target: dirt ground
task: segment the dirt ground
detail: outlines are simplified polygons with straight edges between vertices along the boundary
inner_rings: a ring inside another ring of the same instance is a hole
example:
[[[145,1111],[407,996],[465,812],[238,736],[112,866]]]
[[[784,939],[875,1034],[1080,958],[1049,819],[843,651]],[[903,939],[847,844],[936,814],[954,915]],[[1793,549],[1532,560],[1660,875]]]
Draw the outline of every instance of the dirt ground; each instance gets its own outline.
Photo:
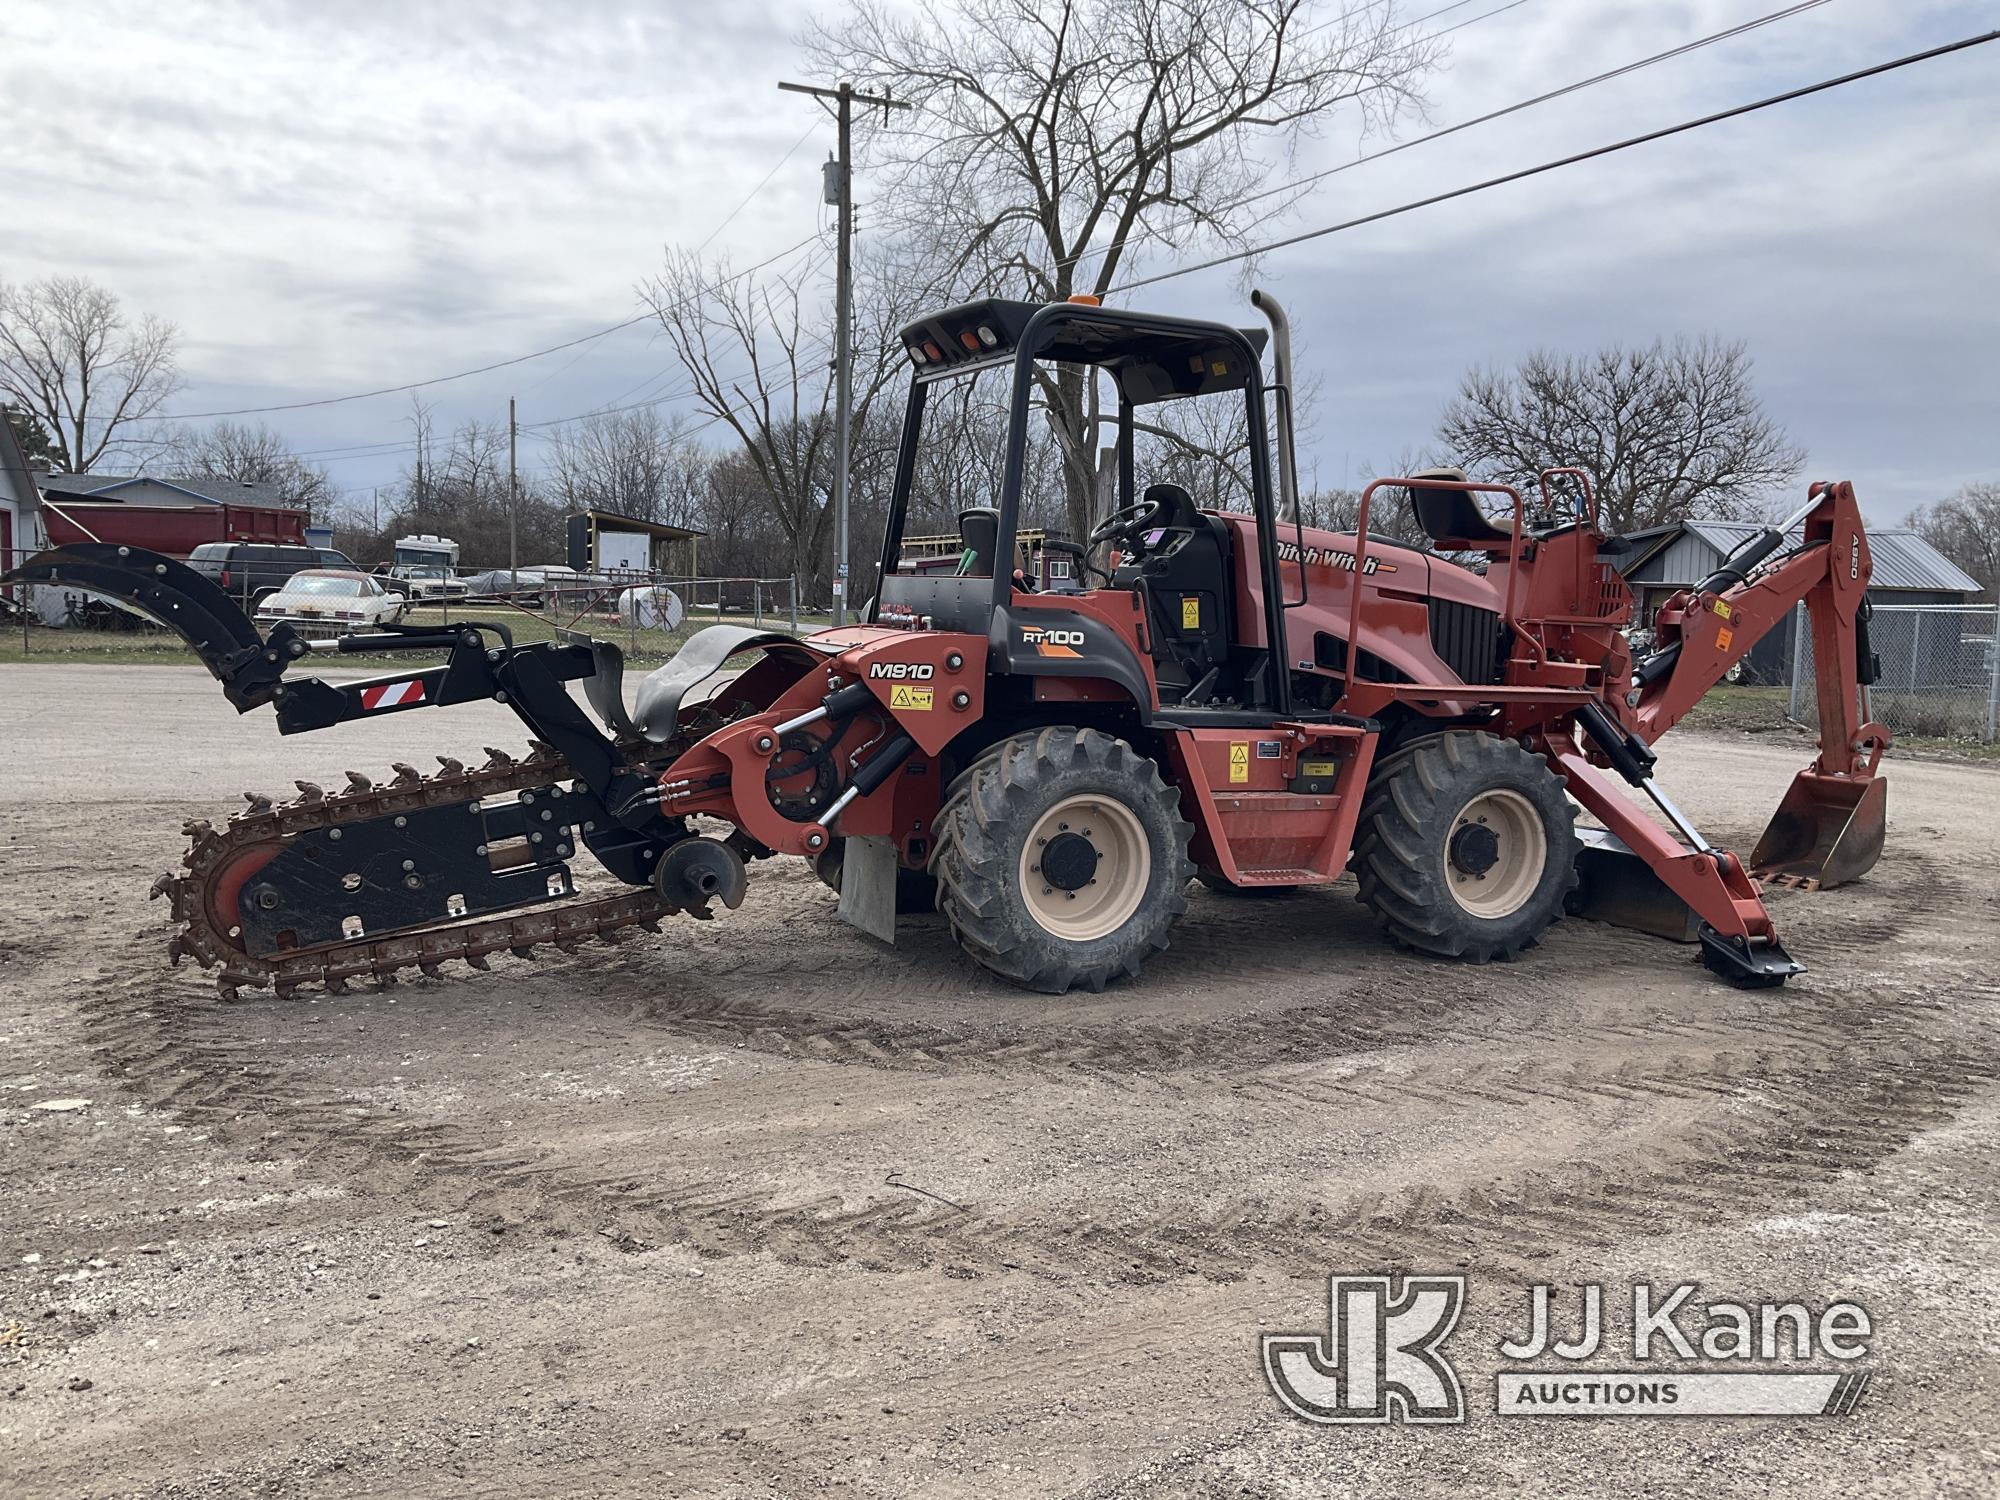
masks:
[[[1707,978],[1684,947],[1571,921],[1518,963],[1481,969],[1408,960],[1378,942],[1350,886],[1256,902],[1197,892],[1179,938],[1138,985],[1055,999],[1004,989],[962,960],[936,917],[909,921],[894,951],[846,929],[801,865],[761,865],[742,910],[631,943],[390,989],[221,1006],[203,975],[165,967],[166,915],[145,890],[180,854],[180,821],[343,769],[523,742],[506,711],[459,708],[281,741],[263,713],[241,723],[198,670],[0,667],[0,1494],[38,1495],[737,1495],[1148,1496],[1993,1494],[2000,1472],[2000,1041],[1995,1038],[2000,772],[1961,764],[1893,762],[1889,853],[1866,882],[1828,894],[1773,893],[1781,933],[1812,972],[1778,992],[1739,993]],[[1495,1339],[1519,1326],[1528,1282],[1624,1284],[1639,1276],[1741,1299],[1859,1300],[1875,1317],[1869,1396],[1849,1418],[1564,1420],[1494,1416]],[[1282,1413],[1259,1369],[1258,1333],[1325,1329],[1330,1272],[1464,1269],[1469,1309],[1452,1343],[1472,1409],[1458,1428],[1315,1427]],[[1794,743],[1672,735],[1663,779],[1712,838],[1746,849],[1804,755]]]

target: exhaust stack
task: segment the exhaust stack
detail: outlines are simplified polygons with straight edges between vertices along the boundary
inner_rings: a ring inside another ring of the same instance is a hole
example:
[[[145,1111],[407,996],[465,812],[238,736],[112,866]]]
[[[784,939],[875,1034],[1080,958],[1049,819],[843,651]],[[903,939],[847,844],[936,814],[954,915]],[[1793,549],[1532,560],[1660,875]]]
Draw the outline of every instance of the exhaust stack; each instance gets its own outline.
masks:
[[[1297,523],[1299,510],[1293,394],[1293,379],[1289,319],[1276,299],[1260,288],[1251,292],[1251,303],[1267,318],[1272,328],[1272,349],[1275,380],[1273,386],[1278,436],[1278,457],[1280,500],[1278,520],[1285,523]]]

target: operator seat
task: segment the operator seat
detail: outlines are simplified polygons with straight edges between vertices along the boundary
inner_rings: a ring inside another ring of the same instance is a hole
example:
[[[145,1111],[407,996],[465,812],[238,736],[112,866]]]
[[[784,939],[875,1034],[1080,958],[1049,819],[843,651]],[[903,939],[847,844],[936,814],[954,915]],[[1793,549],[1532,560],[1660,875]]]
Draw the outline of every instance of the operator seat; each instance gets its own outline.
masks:
[[[992,506],[968,507],[959,513],[958,520],[962,551],[955,573],[960,577],[993,578],[999,527],[999,511]]]
[[[1512,530],[1496,526],[1482,511],[1474,494],[1463,490],[1413,484],[1406,490],[1418,526],[1440,551],[1481,551],[1492,554],[1509,552],[1512,544]],[[1409,477],[1416,480],[1431,479],[1465,484],[1468,477],[1463,470],[1452,466],[1421,470]]]
[[[1164,505],[1162,549],[1149,553],[1136,567],[1136,582],[1143,591],[1162,698],[1182,699],[1199,688],[1201,701],[1233,697],[1236,686],[1231,661],[1234,608],[1231,532],[1220,518],[1200,512],[1188,491],[1173,483],[1149,485],[1144,498]]]

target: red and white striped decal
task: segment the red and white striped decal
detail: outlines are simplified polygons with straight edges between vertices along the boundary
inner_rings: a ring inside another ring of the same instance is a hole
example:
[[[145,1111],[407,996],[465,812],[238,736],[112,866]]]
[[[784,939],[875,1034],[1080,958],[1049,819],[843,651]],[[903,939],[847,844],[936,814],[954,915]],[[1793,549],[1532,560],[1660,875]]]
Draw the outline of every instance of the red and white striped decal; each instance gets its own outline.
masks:
[[[363,710],[369,712],[420,703],[425,699],[425,685],[421,678],[364,688],[361,697]]]

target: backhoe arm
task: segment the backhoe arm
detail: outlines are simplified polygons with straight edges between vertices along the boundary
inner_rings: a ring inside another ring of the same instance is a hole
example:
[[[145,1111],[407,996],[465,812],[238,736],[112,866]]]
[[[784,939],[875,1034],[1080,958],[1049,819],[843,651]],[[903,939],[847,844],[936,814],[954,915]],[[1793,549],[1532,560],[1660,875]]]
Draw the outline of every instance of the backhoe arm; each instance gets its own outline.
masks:
[[[1875,679],[1875,661],[1868,647],[1866,593],[1872,568],[1867,539],[1849,483],[1829,486],[1815,482],[1800,544],[1774,564],[1764,561],[1782,545],[1783,532],[1775,527],[1756,537],[1700,584],[1671,598],[1658,613],[1659,648],[1641,666],[1631,726],[1648,742],[1656,741],[1801,601],[1806,602],[1813,638],[1824,769],[1850,772],[1864,750],[1861,688]]]
[[[1890,735],[1869,716],[1865,690],[1880,670],[1868,640],[1866,593],[1873,568],[1868,543],[1851,484],[1813,484],[1800,542],[1776,560],[1789,524],[1756,536],[1699,585],[1673,596],[1657,614],[1659,649],[1637,669],[1637,684],[1625,702],[1629,726],[1648,743],[1658,739],[1800,602],[1806,605],[1815,664],[1821,751],[1812,765],[1800,773],[1752,857],[1755,873],[1808,886],[1836,885],[1864,873],[1878,859],[1884,837],[1886,789],[1874,776]]]

